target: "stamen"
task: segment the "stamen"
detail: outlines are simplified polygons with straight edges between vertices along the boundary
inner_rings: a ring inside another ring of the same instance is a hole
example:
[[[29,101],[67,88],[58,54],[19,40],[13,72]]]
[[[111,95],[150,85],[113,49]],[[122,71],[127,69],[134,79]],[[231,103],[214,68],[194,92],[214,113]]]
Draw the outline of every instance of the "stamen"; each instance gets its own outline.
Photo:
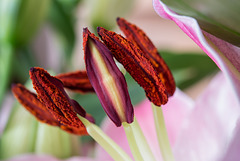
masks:
[[[32,81],[34,87],[37,92],[39,100],[44,104],[56,119],[64,125],[68,127],[78,128],[77,129],[79,133],[86,134],[86,130],[83,124],[79,119],[74,111],[74,104],[71,100],[66,93],[63,88],[62,82],[56,78],[52,77],[48,72],[41,68],[31,68],[30,73],[30,77]],[[84,118],[86,115],[85,109],[81,109],[80,113]],[[78,106],[79,109],[82,106]]]
[[[76,92],[83,93],[90,92],[94,92],[94,90],[88,78],[87,73],[86,71],[75,71],[77,72],[72,72],[68,73],[60,74],[56,76],[55,77],[62,81],[64,87],[74,91]]]
[[[58,126],[65,131],[77,135],[84,135],[88,134],[81,128],[78,128],[64,124],[63,124],[54,117],[53,116],[50,111],[44,104],[37,99],[37,95],[31,92],[22,85],[20,84],[13,84],[12,87],[12,91],[14,95],[24,108],[28,110],[31,114],[35,116],[35,118],[41,122],[54,126]],[[92,116],[87,116],[90,117]]]
[[[122,64],[132,77],[137,81],[139,85],[143,87],[149,100],[153,102],[153,103],[157,105],[161,105],[167,103],[168,99],[168,95],[164,85],[161,81],[161,77],[160,79],[159,76],[151,63],[141,50],[135,45],[120,35],[113,32],[100,27],[98,27],[98,33],[103,41],[112,52],[112,53],[117,60]]]
[[[14,95],[21,104],[33,115],[41,122],[49,124],[53,126],[58,126],[61,124],[54,118],[53,118],[51,114],[41,102],[37,99],[37,95],[33,93],[26,89],[23,85],[19,84],[13,84],[12,87],[12,91]]]
[[[124,33],[127,39],[136,45],[142,50],[144,54],[150,61],[156,70],[160,77],[162,82],[165,86],[167,90],[169,96],[171,96],[174,94],[176,86],[175,83],[173,76],[167,65],[163,59],[158,52],[157,48],[155,47],[150,39],[140,28],[133,24],[132,24],[124,19],[123,18],[119,18],[118,17],[117,22],[120,28]]]

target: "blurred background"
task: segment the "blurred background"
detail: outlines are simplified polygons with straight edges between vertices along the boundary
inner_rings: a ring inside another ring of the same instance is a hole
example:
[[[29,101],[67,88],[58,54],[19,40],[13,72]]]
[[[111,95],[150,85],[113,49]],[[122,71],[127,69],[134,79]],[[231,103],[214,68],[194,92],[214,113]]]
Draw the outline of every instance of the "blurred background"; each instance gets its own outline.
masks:
[[[39,66],[56,74],[80,70],[84,70],[84,66],[82,44],[82,31],[83,27],[88,27],[90,31],[95,32],[98,26],[121,33],[116,25],[116,17],[122,17],[135,24],[144,30],[159,50],[161,55],[169,66],[173,73],[178,88],[185,91],[191,97],[195,99],[210,79],[218,70],[216,66],[189,37],[182,32],[174,22],[163,19],[156,14],[153,8],[151,0],[53,0],[43,0],[39,1],[25,0],[0,0],[0,102],[1,120],[0,131],[1,133],[9,127],[9,121],[8,116],[11,115],[11,107],[14,101],[10,89],[12,83],[20,83],[25,84],[29,78],[28,72],[31,66]],[[87,111],[95,117],[97,124],[100,124],[105,115],[97,98],[94,94],[76,94],[69,92],[72,98],[76,99]],[[146,97],[141,88],[132,79],[128,74],[126,74],[130,95],[134,105],[138,103]]]

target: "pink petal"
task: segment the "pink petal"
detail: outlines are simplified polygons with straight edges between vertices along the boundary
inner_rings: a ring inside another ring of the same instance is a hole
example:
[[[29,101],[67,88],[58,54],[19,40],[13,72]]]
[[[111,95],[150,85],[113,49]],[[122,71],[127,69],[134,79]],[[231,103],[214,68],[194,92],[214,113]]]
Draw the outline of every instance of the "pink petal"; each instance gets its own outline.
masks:
[[[232,140],[232,134],[234,134],[235,127],[240,115],[240,110],[238,100],[234,95],[235,93],[231,89],[231,85],[222,74],[218,74],[198,99],[196,102],[196,106],[189,116],[184,124],[182,131],[174,148],[175,156],[177,160],[182,161],[188,160],[201,161],[211,161],[220,159],[223,156],[228,144],[236,140]]]
[[[5,161],[94,161],[93,159],[86,157],[73,157],[65,160],[61,160],[49,155],[36,155],[30,154],[27,154],[23,155],[17,156],[7,160]]]
[[[169,135],[170,141],[172,145],[175,144],[176,139],[179,134],[180,128],[183,121],[186,117],[193,106],[193,101],[183,93],[177,89],[173,97],[171,97],[169,101],[163,108],[166,124]],[[161,156],[156,135],[155,132],[155,128],[152,111],[151,107],[151,103],[147,100],[145,100],[139,105],[135,107],[135,115],[148,141],[155,156],[161,161]],[[131,154],[125,134],[124,129],[121,127],[117,128],[107,117],[102,125],[102,129],[121,147],[131,156]],[[96,149],[97,154],[96,155],[99,160],[112,160],[110,156],[98,145]]]
[[[234,46],[205,32],[202,32],[197,22],[194,18],[179,15],[168,9],[168,7],[159,0],[153,0],[153,5],[155,10],[161,17],[172,20],[204,51],[218,66],[228,77],[235,87],[234,89],[240,98],[240,48]],[[212,43],[215,44],[216,48],[213,47]],[[221,52],[218,51],[219,48]]]
[[[240,121],[239,119],[237,123],[237,127],[235,133],[235,134],[232,138],[232,139],[231,143],[230,143],[226,153],[223,157],[221,161],[238,161],[240,158],[239,152],[240,146]]]

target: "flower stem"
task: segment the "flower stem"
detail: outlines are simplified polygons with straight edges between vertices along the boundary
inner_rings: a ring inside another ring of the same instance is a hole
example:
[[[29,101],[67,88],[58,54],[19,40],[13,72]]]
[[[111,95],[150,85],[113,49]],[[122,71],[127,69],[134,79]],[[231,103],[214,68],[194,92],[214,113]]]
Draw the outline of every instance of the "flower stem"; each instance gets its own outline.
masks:
[[[168,136],[167,131],[165,125],[164,117],[163,115],[162,108],[154,105],[153,103],[152,105],[154,116],[155,125],[158,139],[159,144],[163,160],[166,161],[173,161],[175,160],[172,152]]]
[[[140,161],[155,161],[155,159],[149,146],[146,140],[138,123],[136,119],[134,117],[134,121],[130,124],[129,124],[125,122],[121,124],[123,125],[128,141],[128,142],[135,160]]]
[[[132,160],[122,149],[97,126],[94,124],[90,122],[86,119],[82,117],[79,117],[80,119],[86,127],[87,129],[88,134],[99,144],[105,149],[105,150],[114,160],[119,161],[132,161]]]

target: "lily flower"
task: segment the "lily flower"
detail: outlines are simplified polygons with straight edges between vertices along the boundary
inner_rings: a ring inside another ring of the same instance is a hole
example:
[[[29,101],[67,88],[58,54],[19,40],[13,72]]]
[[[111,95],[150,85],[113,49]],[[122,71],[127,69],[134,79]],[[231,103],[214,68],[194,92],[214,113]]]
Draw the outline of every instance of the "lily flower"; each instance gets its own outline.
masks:
[[[171,144],[173,145],[177,142],[177,137],[181,131],[181,126],[186,117],[192,109],[194,104],[193,100],[186,95],[184,93],[177,89],[176,94],[172,97],[170,102],[166,106],[165,110],[163,111],[166,118],[166,125],[168,128]],[[135,107],[135,114],[138,119],[140,125],[143,130],[144,134],[151,146],[151,149],[156,157],[157,161],[161,161],[161,155],[157,141],[157,137],[155,132],[155,128],[154,124],[153,115],[150,109],[151,108],[151,104],[147,99]],[[116,127],[114,123],[107,118],[105,118],[101,127],[104,131],[107,134],[122,148],[126,151],[127,154],[132,155],[128,143],[123,127]],[[95,153],[94,157],[90,156],[86,157],[72,157],[64,161],[93,161],[107,160],[109,161],[113,160],[111,156],[100,146],[96,145],[94,148]],[[18,157],[10,159],[9,161],[18,161],[23,160],[28,161],[33,160],[37,160],[41,161],[46,160],[61,161],[54,157],[43,155],[31,155],[27,154],[27,155],[18,156]]]
[[[224,159],[226,150],[226,145],[233,143],[231,135],[239,118],[238,100],[234,95],[222,76],[218,76],[195,105],[183,94],[178,89],[174,95],[175,89],[175,84],[170,72],[166,64],[158,54],[155,48],[144,32],[134,25],[120,18],[118,18],[119,27],[127,34],[127,39],[120,35],[102,28],[98,28],[99,35],[106,45],[106,46],[95,36],[86,29],[84,29],[84,48],[87,74],[94,90],[98,96],[103,107],[107,114],[114,123],[114,127],[110,126],[110,136],[113,131],[117,143],[122,146],[127,140],[131,150],[124,148],[129,153],[133,156],[135,160],[168,160],[201,160],[211,160]],[[40,68],[31,68],[30,74],[34,87],[38,94],[38,98],[44,105],[52,116],[63,125],[73,128],[81,129],[81,134],[87,133],[95,139],[113,159],[126,160],[132,160],[121,148],[93,124],[87,120],[88,118],[84,109],[80,107],[76,101],[70,99],[64,91],[62,82],[56,78],[51,76],[44,70]],[[124,78],[114,62],[113,56],[121,63],[132,76],[144,89],[149,100],[153,102],[153,114],[148,112],[151,105],[150,101],[145,102],[144,107],[148,111],[140,112],[140,117],[142,121],[144,132],[143,134],[134,115],[130,99],[127,90],[127,86]],[[166,141],[168,137],[163,117],[167,113],[162,111],[162,107],[156,107],[156,105],[174,109],[172,113],[166,119],[171,120],[167,124],[170,129],[170,143]],[[206,150],[206,146],[202,141],[207,144],[212,151]],[[223,88],[217,88],[221,83],[225,83]],[[231,116],[227,123],[224,116]],[[222,100],[216,103],[211,99]],[[39,120],[44,121],[41,117],[37,117]],[[127,138],[122,135],[125,131]],[[147,142],[143,135],[147,136]],[[177,115],[181,118],[172,117]],[[208,112],[206,115],[206,108],[208,108]],[[101,157],[97,155],[98,161]],[[111,160],[106,158],[100,160]],[[172,100],[167,104],[168,99]],[[209,94],[214,95],[209,98]],[[227,107],[232,107],[230,111]],[[174,150],[172,154],[171,146]],[[172,105],[170,102],[177,103]],[[47,120],[48,113],[45,117]],[[157,147],[157,139],[159,143]],[[155,122],[155,129],[153,121]]]
[[[238,99],[233,97],[235,93],[230,87],[231,85],[223,74],[219,73],[210,83],[209,85],[197,99],[195,102],[189,97],[178,89],[176,91],[173,97],[171,97],[169,103],[164,106],[163,112],[170,141],[171,146],[173,147],[176,160],[181,161],[191,160],[195,161],[230,160],[234,161],[239,159],[238,147],[231,147],[227,148],[227,140],[231,138],[234,127],[238,121],[239,117]],[[152,150],[158,161],[162,160],[158,145],[157,144],[157,137],[155,133],[155,129],[153,115],[149,108],[151,107],[151,103],[147,99],[135,107],[135,115],[137,118],[147,140],[150,144]],[[107,118],[106,118],[102,124],[101,129],[108,135],[122,148],[131,156],[131,151],[128,145],[128,142],[122,127],[116,127],[114,123]],[[106,160],[111,161],[112,159],[110,155],[100,146],[96,144],[95,151],[95,157],[76,157],[70,158],[64,161],[93,161]],[[10,159],[9,161],[19,161],[26,160],[24,161],[36,160],[41,161],[45,160],[56,161],[61,161],[54,157],[42,155],[22,155],[22,156]],[[232,153],[236,152],[234,156],[229,157],[229,153],[226,153],[226,150]],[[216,88],[222,85],[224,83],[224,88]],[[187,128],[190,123],[191,125],[191,129]],[[220,100],[217,102],[212,100]]]

